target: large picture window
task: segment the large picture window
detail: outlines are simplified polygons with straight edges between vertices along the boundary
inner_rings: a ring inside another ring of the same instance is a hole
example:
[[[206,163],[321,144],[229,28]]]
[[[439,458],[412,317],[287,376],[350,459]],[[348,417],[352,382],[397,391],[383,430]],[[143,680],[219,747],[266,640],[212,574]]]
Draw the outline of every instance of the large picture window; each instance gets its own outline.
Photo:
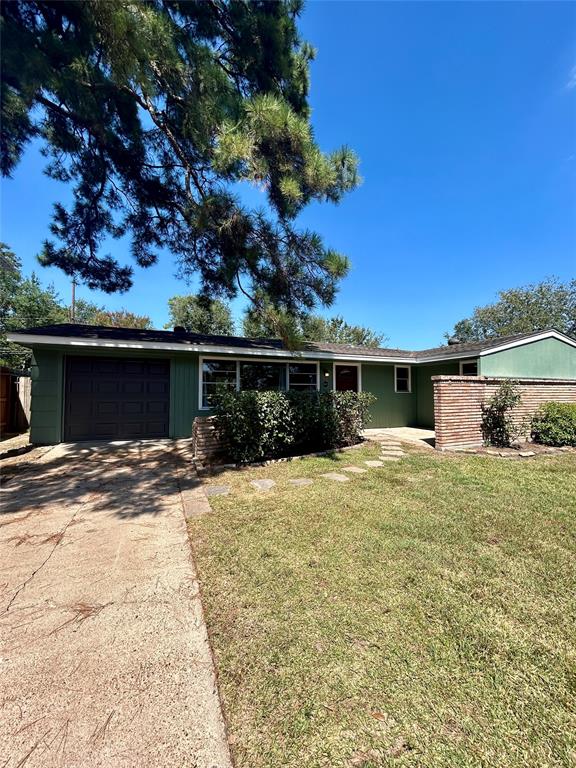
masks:
[[[202,359],[201,371],[200,408],[210,409],[214,394],[222,387],[232,390],[283,391],[287,390],[306,391],[316,391],[318,387],[318,368],[316,363],[285,363],[256,360]]]
[[[240,362],[240,390],[279,390],[285,388],[285,364],[261,362]]]
[[[288,389],[299,391],[313,391],[317,390],[317,365],[314,363],[296,363],[288,365]]]
[[[204,360],[202,364],[202,408],[209,408],[211,403],[211,399],[216,392],[221,386],[233,390],[237,388],[237,365],[236,361],[224,360]]]

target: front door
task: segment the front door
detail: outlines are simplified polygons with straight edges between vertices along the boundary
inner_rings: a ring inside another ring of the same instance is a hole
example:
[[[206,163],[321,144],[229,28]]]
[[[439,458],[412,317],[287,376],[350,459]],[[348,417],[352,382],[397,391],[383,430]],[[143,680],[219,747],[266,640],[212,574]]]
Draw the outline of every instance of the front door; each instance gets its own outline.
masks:
[[[354,365],[335,365],[335,391],[349,391],[358,392],[358,366]]]

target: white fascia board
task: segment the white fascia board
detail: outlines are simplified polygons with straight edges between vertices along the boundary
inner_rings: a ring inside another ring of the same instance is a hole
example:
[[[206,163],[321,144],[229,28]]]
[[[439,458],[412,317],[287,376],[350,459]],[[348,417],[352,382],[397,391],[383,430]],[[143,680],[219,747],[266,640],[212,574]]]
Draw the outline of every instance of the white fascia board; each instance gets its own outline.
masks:
[[[548,331],[481,351],[455,352],[449,355],[417,355],[413,357],[362,355],[326,352],[303,352],[272,349],[248,349],[244,347],[229,347],[217,345],[199,345],[163,342],[116,341],[101,339],[81,339],[62,336],[51,336],[19,333],[15,332],[7,334],[7,340],[25,345],[46,345],[67,346],[73,348],[89,348],[168,351],[184,353],[215,354],[226,356],[242,356],[269,357],[289,359],[333,360],[390,364],[413,364],[439,362],[469,358],[475,358],[548,338],[555,338],[576,348],[576,341],[565,335],[555,331]]]
[[[232,356],[271,357],[288,359],[337,360],[365,362],[400,363],[409,363],[414,362],[413,358],[350,355],[321,352],[303,352],[261,348],[229,347],[217,345],[200,345],[160,342],[115,341],[100,339],[82,339],[67,337],[14,333],[7,334],[8,340],[25,345],[38,345],[65,346],[73,348],[88,348],[142,350],[171,351],[183,353],[217,354],[225,356]]]
[[[539,333],[526,337],[522,339],[506,343],[481,351],[478,355],[483,356],[513,348],[549,338],[554,338],[576,348],[576,340],[575,340],[568,336],[556,331],[546,331],[548,332]]]

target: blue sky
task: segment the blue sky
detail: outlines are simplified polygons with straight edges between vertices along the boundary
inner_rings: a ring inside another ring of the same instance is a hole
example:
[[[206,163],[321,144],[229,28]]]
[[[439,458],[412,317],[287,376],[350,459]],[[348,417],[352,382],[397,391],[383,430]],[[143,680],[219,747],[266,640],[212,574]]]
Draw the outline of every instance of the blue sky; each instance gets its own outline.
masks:
[[[562,2],[458,3],[315,2],[309,2],[301,22],[302,33],[319,51],[312,68],[311,101],[316,138],[325,151],[348,143],[360,156],[363,185],[338,206],[314,204],[301,215],[301,223],[320,232],[331,246],[347,254],[353,263],[350,274],[343,282],[335,305],[323,314],[342,314],[350,322],[367,325],[388,335],[391,346],[421,348],[443,342],[443,333],[477,306],[493,301],[498,290],[540,280],[552,274],[566,280],[576,275],[576,5]],[[65,198],[59,185],[42,175],[43,160],[35,147],[30,149],[12,179],[2,183],[1,236],[19,255],[27,272],[35,268],[44,282],[52,281],[65,299],[69,296],[69,280],[57,270],[38,267],[34,258],[48,232],[52,201]],[[166,299],[189,289],[174,278],[174,266],[167,254],[150,270],[136,269],[134,288],[126,295],[107,296],[79,287],[79,296],[150,315],[158,328],[167,321]],[[130,259],[125,243],[114,243],[114,253],[124,262]],[[243,302],[233,304],[238,316]]]

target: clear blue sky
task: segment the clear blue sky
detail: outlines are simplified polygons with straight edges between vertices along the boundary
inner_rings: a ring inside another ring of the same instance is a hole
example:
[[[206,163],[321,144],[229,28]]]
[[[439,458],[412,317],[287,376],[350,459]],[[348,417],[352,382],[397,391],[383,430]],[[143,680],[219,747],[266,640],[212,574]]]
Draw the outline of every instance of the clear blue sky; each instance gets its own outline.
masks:
[[[332,309],[324,314],[341,313],[350,322],[368,325],[387,334],[393,347],[421,348],[442,342],[443,332],[479,305],[492,301],[497,291],[556,275],[565,280],[576,275],[576,4],[555,2],[447,3],[320,2],[309,2],[301,22],[302,33],[319,51],[312,68],[311,104],[317,140],[326,151],[346,142],[360,155],[363,185],[339,206],[313,205],[301,216],[302,223],[321,232],[330,245],[350,256],[353,266]],[[47,233],[54,193],[63,198],[59,185],[42,175],[43,158],[31,148],[11,180],[3,183],[2,237],[22,258],[26,271],[36,268],[44,282],[52,281],[63,297],[69,297],[69,282],[59,271],[35,266],[35,255]],[[167,255],[150,270],[136,269],[133,291],[121,296],[104,296],[80,287],[78,295],[150,315],[158,328],[167,321],[166,300],[188,289],[174,278],[174,266]],[[114,250],[121,260],[130,261],[125,244],[115,243]]]

